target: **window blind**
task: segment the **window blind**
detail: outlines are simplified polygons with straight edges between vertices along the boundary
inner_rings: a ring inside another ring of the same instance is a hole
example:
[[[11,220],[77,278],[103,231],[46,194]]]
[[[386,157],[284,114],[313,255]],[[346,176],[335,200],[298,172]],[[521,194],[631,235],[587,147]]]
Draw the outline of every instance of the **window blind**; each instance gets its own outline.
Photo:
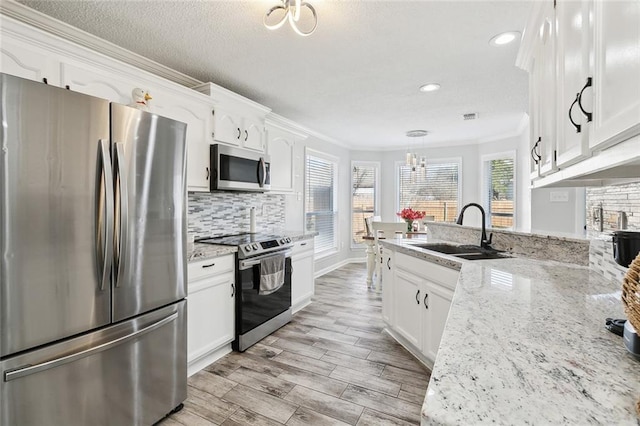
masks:
[[[366,235],[365,218],[375,215],[377,178],[377,168],[373,165],[361,165],[355,164],[352,169],[352,246],[363,242],[362,237]]]
[[[419,166],[413,171],[412,166],[400,165],[399,170],[399,209],[410,207],[415,210],[425,211],[427,217],[432,216],[434,221],[451,222],[456,220],[458,214],[459,186],[459,163],[427,163],[424,169]]]
[[[305,207],[306,230],[319,232],[315,239],[315,252],[320,253],[334,249],[337,249],[335,197],[336,191],[336,178],[337,164],[331,161],[310,155],[306,156],[306,184]]]
[[[490,226],[494,228],[513,228],[515,208],[514,204],[514,162],[513,158],[503,158],[490,160],[485,162],[485,173],[484,192],[486,195],[485,206],[489,219]]]

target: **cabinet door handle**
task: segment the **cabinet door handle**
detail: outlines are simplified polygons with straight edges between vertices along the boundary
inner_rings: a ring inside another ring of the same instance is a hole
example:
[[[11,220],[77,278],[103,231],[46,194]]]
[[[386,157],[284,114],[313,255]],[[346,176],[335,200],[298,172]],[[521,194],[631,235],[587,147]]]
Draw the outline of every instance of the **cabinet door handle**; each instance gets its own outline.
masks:
[[[390,258],[388,258],[387,263],[388,270],[391,270],[390,263]]]
[[[239,140],[241,136],[241,129],[239,128],[237,128],[238,134],[237,139]]]
[[[210,174],[209,167],[206,167],[206,180],[209,180],[210,176]]]
[[[425,306],[425,309],[429,310],[428,301],[428,293],[426,293],[423,301]]]
[[[416,295],[416,300],[417,304],[420,304],[419,298],[420,292],[420,291],[418,288]]]
[[[541,160],[541,156],[537,150],[538,147],[541,142],[541,138],[540,136],[534,145],[531,151],[531,155],[536,165],[539,164],[540,160]]]
[[[588,77],[584,87],[582,89],[578,95],[578,105],[581,111],[585,116],[587,120],[587,122],[591,122],[592,120],[593,113],[585,111],[581,103],[581,100],[583,93],[587,88],[592,87],[592,77]]]
[[[244,131],[245,135],[244,141],[246,142],[248,138],[248,131],[246,130]]]
[[[231,283],[231,297],[234,297],[235,295],[235,284],[233,283]]]
[[[571,105],[568,112],[568,116],[571,123],[575,128],[576,129],[576,133],[580,133],[581,131],[581,125],[575,122],[574,121],[572,117],[572,111],[573,107],[577,104],[580,98],[580,93],[577,93],[574,101]]]
[[[215,263],[211,263],[213,264],[203,265],[202,268],[207,268],[215,266]]]

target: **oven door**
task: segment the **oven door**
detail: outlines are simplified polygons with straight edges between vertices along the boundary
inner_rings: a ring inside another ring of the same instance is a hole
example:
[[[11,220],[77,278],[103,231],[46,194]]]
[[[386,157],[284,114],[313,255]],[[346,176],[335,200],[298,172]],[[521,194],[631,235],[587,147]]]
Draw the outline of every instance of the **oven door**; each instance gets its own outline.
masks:
[[[213,144],[210,149],[211,151],[211,161],[212,177],[210,181],[211,190],[230,190],[253,191],[262,192],[270,190],[270,157],[263,154],[239,148],[231,147],[219,144]]]
[[[291,308],[291,263],[290,252],[285,252],[285,275],[284,284],[276,291],[267,295],[260,295],[258,291],[260,284],[260,261],[275,254],[270,254],[242,260],[239,261],[238,274],[238,280],[236,300],[236,334],[243,335]]]

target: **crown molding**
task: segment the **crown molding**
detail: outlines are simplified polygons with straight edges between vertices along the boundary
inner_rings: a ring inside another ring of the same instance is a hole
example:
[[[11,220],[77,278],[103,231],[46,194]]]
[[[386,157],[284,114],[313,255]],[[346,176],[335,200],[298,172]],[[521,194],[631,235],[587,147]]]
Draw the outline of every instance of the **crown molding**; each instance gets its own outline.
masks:
[[[192,87],[203,83],[198,80],[121,47],[117,45],[30,8],[13,0],[1,0],[0,5],[0,13],[15,20],[26,24],[110,57],[187,87]]]
[[[354,148],[344,142],[321,133],[288,119],[275,113],[272,112],[266,116],[266,123],[280,128],[287,131],[299,134],[302,136],[307,137],[311,136],[315,138],[353,151]]]

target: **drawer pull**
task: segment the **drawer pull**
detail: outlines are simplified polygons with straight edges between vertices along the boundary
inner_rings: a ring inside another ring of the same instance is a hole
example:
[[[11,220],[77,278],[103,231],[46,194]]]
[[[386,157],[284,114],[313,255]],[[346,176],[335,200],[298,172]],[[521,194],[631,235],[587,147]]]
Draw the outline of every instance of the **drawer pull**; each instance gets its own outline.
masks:
[[[302,246],[306,246],[308,244],[306,242],[304,243],[299,244]]]
[[[202,268],[207,268],[215,266],[215,263],[211,263],[213,264],[203,265]]]

